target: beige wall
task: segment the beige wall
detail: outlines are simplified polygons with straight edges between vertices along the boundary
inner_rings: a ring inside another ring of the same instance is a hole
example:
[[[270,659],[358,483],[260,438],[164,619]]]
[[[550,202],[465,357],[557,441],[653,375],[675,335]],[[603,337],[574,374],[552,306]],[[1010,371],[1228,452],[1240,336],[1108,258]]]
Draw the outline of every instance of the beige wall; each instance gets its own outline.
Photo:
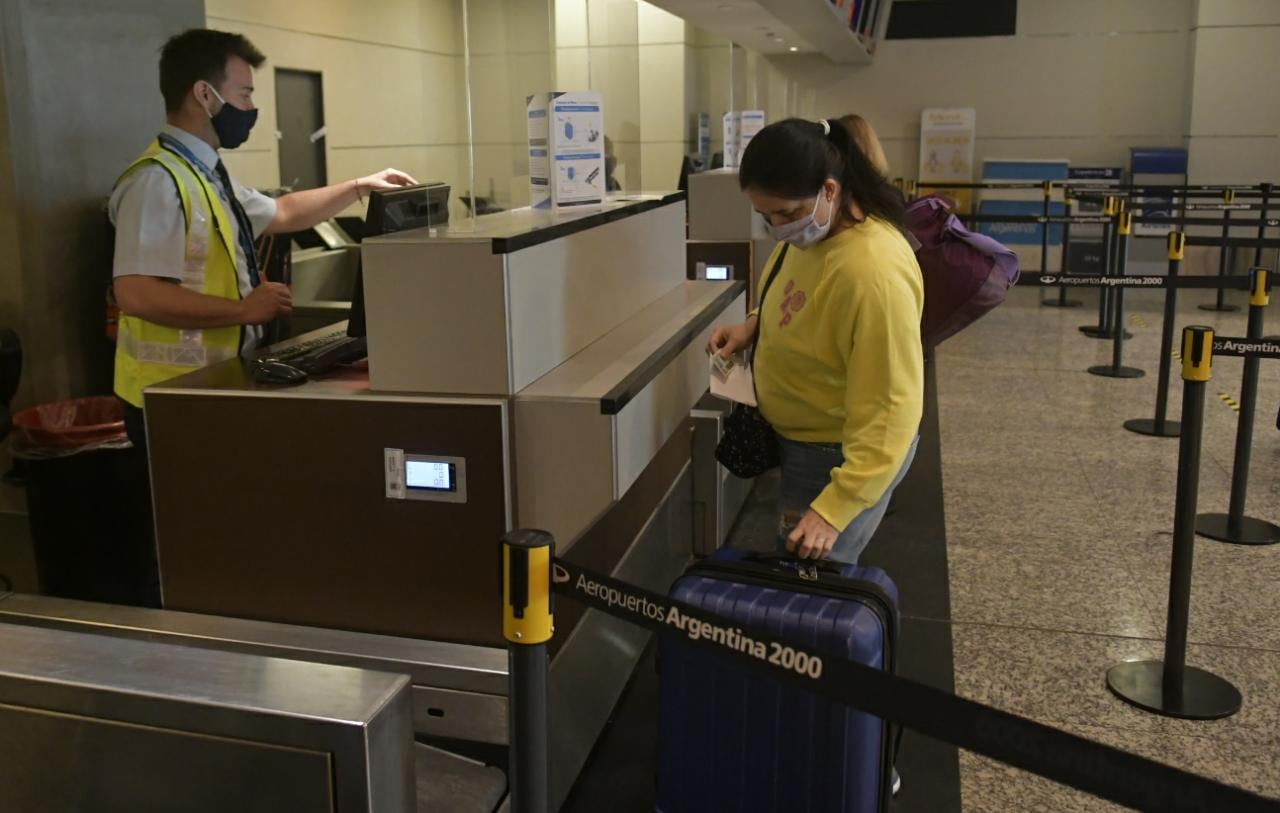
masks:
[[[279,186],[274,70],[280,68],[316,71],[321,74],[327,135],[324,141],[329,181],[337,182],[394,165],[421,180],[442,180],[459,189],[462,145],[466,142],[462,116],[461,31],[457,0],[381,0],[372,4],[345,0],[207,0],[208,26],[244,33],[269,59],[258,73],[255,98],[263,113],[247,144],[225,155],[230,170],[244,183],[260,187]]]
[[[1200,0],[1196,4],[1192,46],[1195,56],[1190,88],[1189,167],[1192,183],[1252,183],[1265,180],[1280,181],[1280,87],[1275,80],[1280,74],[1280,3],[1273,0]]]
[[[631,0],[555,0],[556,90],[598,90],[604,97],[606,128],[619,162],[617,176],[626,191],[673,189],[677,183],[682,155],[696,150],[696,116],[702,96],[700,83],[699,32],[683,20],[648,3]]]
[[[979,165],[984,157],[1067,158],[1075,162],[1127,165],[1131,146],[1182,146],[1186,132],[1192,0],[1020,0],[1016,36],[975,39],[885,41],[880,44],[873,63],[865,67],[835,67],[816,57],[775,57],[765,60],[781,77],[768,76],[769,108],[780,103],[789,113],[810,117],[856,112],[868,118],[879,131],[895,175],[916,176],[920,111],[926,107],[974,107],[977,111],[976,157]]]
[[[163,105],[158,91],[157,52],[167,37],[204,20],[201,0],[171,0],[161,4],[148,0],[9,0],[0,4],[0,195],[0,324],[17,329],[24,343],[23,383],[15,406],[111,391],[113,349],[104,336],[105,294],[110,275],[110,234],[103,205],[119,173],[142,151],[163,120]]]

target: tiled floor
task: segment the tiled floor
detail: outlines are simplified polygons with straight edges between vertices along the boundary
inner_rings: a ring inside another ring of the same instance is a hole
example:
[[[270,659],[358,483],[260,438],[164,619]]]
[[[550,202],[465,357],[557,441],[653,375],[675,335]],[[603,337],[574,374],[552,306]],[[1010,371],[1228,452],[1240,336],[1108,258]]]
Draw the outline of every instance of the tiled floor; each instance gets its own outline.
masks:
[[[1231,680],[1245,695],[1243,712],[1217,723],[1180,721],[1144,714],[1112,696],[1105,686],[1105,669],[1120,660],[1162,656],[1179,441],[1139,436],[1122,429],[1123,420],[1153,415],[1163,294],[1147,291],[1128,295],[1133,336],[1126,346],[1126,364],[1147,369],[1147,377],[1136,380],[1105,379],[1083,372],[1089,365],[1110,363],[1111,343],[1083,337],[1076,326],[1096,321],[1096,306],[1067,311],[1039,307],[1037,289],[1019,288],[1004,306],[939,348],[937,364],[942,460],[957,693],[1266,795],[1280,797],[1280,546],[1245,548],[1197,539],[1188,660]],[[961,791],[964,811],[1095,811],[1116,809],[1097,800],[969,753],[961,753]],[[1226,511],[1238,415],[1218,398],[1219,391],[1239,397],[1242,361],[1220,357],[1208,388],[1199,502],[1201,511]],[[1280,434],[1274,426],[1280,399],[1280,363],[1263,362],[1247,513],[1280,522]],[[1196,310],[1211,294],[1184,291],[1177,325],[1209,324],[1223,334],[1244,335],[1245,316]],[[1180,415],[1182,389],[1176,361],[1169,402],[1171,419]],[[1277,332],[1280,307],[1274,307],[1269,332]]]

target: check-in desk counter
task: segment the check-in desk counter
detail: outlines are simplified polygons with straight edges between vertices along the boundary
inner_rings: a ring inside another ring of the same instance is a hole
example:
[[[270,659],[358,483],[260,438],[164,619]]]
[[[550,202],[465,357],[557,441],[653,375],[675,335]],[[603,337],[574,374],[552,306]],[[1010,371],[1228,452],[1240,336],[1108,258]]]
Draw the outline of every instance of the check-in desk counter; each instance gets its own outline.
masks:
[[[708,269],[730,267],[730,278],[747,282],[749,286],[749,305],[755,307],[763,267],[777,242],[765,230],[763,223],[740,188],[737,168],[722,168],[689,175],[688,213],[687,278],[702,279],[709,277]]]
[[[498,538],[512,527],[541,527],[555,534],[560,556],[664,592],[693,553],[692,410],[706,388],[705,344],[715,324],[745,318],[745,285],[684,279],[684,197],[673,195],[611,202],[606,211],[560,219],[526,210],[487,216],[440,230],[406,232],[365,242],[362,249],[369,350],[368,368],[355,367],[287,389],[254,383],[239,359],[154,387],[146,395],[162,591],[168,609],[444,642],[484,660],[502,650]],[[610,618],[560,602],[552,664],[554,796],[558,806],[575,777],[647,640],[647,634]],[[415,489],[410,465],[443,472],[441,490]],[[447,736],[469,737],[453,715]]]

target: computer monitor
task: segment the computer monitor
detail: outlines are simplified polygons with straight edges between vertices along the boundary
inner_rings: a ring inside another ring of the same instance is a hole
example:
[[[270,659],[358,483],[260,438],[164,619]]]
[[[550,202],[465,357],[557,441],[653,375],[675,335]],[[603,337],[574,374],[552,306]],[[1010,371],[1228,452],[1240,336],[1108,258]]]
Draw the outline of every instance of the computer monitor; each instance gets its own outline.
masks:
[[[699,159],[693,156],[685,155],[682,159],[678,180],[677,190],[683,192],[688,192],[688,179],[690,175],[695,174],[702,169]]]
[[[442,183],[428,183],[423,185],[402,187],[397,189],[371,192],[363,232],[362,239],[409,229],[448,224],[448,209],[449,185]],[[363,286],[362,258],[357,267],[347,332],[349,336],[355,338],[367,336],[367,330]]]
[[[437,182],[370,193],[365,232],[366,237],[418,228],[444,225],[449,221],[448,202],[450,188],[448,184]]]

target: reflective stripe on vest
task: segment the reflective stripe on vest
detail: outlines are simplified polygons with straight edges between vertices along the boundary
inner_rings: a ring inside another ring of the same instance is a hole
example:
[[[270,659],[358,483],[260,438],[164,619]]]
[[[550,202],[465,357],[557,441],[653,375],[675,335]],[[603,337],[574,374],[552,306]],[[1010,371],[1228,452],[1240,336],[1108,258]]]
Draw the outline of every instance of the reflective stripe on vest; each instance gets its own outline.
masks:
[[[173,274],[183,287],[194,292],[231,300],[240,299],[231,220],[217,192],[202,173],[183,158],[155,143],[121,175],[121,181],[142,165],[153,163],[163,167],[173,180],[182,206],[185,225],[183,266]],[[144,390],[150,386],[236,356],[239,351],[241,332],[238,326],[196,330],[182,330],[165,327],[122,312],[119,322],[116,356],[115,391],[126,402],[141,408]]]

